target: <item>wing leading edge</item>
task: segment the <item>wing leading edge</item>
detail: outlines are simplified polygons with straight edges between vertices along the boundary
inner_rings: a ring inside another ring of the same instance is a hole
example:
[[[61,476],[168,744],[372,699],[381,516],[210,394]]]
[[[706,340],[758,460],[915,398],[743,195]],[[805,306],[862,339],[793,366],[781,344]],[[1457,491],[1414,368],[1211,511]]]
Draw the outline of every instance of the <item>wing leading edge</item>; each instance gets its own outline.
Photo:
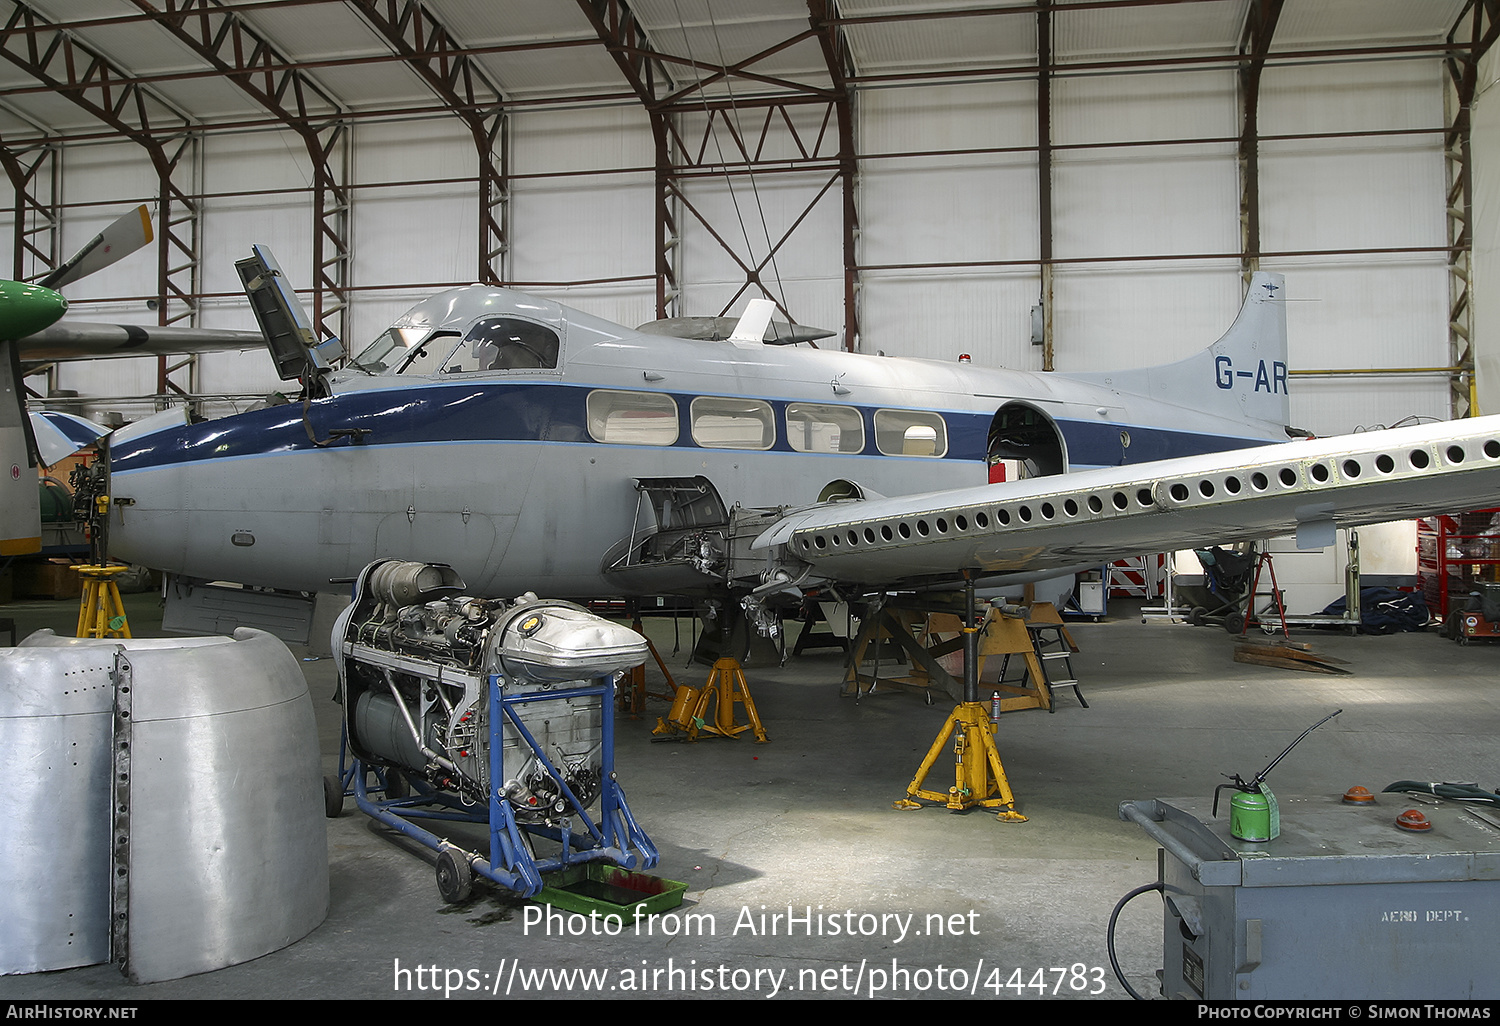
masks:
[[[128,357],[150,355],[171,355],[200,352],[244,350],[263,348],[266,342],[259,331],[123,324],[90,323],[62,320],[17,342],[20,358],[27,362],[84,358]]]
[[[1300,545],[1331,544],[1334,529],[1493,505],[1500,501],[1500,416],[1322,439],[1289,442],[1210,455],[885,499],[835,503],[787,515],[757,538],[754,549],[777,550],[810,567],[812,577],[870,585],[918,585],[950,580],[961,571],[976,570],[985,575],[1046,576],[1148,551],[1162,551],[1297,532]]]

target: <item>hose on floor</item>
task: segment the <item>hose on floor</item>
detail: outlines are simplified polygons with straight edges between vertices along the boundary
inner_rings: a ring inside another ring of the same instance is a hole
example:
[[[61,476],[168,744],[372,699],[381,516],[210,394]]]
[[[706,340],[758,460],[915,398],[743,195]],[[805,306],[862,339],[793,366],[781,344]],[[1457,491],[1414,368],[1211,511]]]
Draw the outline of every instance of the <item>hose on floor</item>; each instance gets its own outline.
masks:
[[[1399,780],[1382,789],[1385,793],[1402,792],[1424,793],[1459,801],[1500,806],[1500,794],[1469,785],[1463,784],[1428,782],[1408,780]]]
[[[1116,953],[1114,940],[1116,926],[1119,914],[1130,901],[1142,894],[1152,891],[1163,892],[1163,884],[1158,881],[1134,889],[1121,898],[1114,908],[1110,916],[1107,931],[1107,944],[1108,954],[1114,973],[1121,984],[1133,999],[1140,1001],[1148,1000],[1133,989],[1127,980],[1119,964]]]

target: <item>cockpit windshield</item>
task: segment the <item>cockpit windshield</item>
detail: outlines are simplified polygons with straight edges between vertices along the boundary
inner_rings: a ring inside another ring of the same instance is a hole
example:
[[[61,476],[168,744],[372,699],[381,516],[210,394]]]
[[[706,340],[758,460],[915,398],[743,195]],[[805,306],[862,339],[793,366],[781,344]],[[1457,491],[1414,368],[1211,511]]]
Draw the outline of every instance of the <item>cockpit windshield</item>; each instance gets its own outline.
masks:
[[[393,328],[386,331],[352,361],[355,366],[371,374],[393,373],[431,374],[447,360],[459,335],[456,331],[432,331],[427,328]]]
[[[371,374],[396,374],[417,376],[492,371],[554,369],[558,366],[561,343],[558,333],[544,325],[514,317],[486,317],[474,323],[462,337],[458,331],[392,327],[355,358],[354,365]]]

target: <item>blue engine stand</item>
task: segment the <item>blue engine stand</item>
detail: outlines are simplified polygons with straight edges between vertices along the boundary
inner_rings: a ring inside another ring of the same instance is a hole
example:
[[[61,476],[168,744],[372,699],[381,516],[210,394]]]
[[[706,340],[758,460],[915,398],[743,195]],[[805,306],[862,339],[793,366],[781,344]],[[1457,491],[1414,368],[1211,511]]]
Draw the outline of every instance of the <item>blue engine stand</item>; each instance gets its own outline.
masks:
[[[532,897],[544,887],[543,874],[581,863],[605,861],[631,870],[655,867],[659,852],[633,817],[614,771],[614,690],[611,676],[601,677],[592,685],[506,696],[500,674],[489,674],[489,791],[487,808],[413,778],[411,797],[372,799],[366,786],[367,772],[377,768],[352,760],[353,794],[362,812],[439,853],[437,873],[440,894],[451,904],[468,900],[475,872],[521,897]],[[592,698],[601,705],[601,788],[597,818],[592,818],[520,718],[516,708],[526,703]],[[563,823],[562,828],[519,822],[511,804],[500,791],[506,779],[501,725],[516,732],[555,780],[570,811],[556,815]],[[489,855],[465,849],[419,825],[419,819],[488,825]],[[534,849],[537,838],[560,846],[551,857],[538,857]],[[575,815],[583,830],[576,833],[571,826]]]

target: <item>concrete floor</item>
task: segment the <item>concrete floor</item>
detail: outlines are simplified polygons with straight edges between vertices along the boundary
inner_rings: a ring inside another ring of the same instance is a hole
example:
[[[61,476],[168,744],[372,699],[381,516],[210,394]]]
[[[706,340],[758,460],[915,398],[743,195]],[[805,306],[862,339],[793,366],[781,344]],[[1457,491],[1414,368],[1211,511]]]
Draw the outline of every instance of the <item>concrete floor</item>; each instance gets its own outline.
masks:
[[[1061,692],[1055,714],[1034,710],[1003,716],[998,739],[1010,783],[1029,822],[1005,825],[988,813],[893,809],[951,708],[896,691],[855,700],[838,697],[842,657],[828,649],[749,676],[771,742],[652,743],[650,729],[666,704],[652,701],[648,719],[621,721],[616,764],[633,810],[662,853],[656,875],[688,883],[686,904],[638,934],[629,923],[621,937],[568,936],[527,921],[524,905],[486,888],[464,907],[445,907],[436,890],[431,852],[397,839],[353,808],[329,823],[331,906],[324,924],[300,942],[249,963],[169,983],[132,987],[110,965],[0,979],[0,999],[337,998],[434,997],[490,996],[498,976],[514,997],[725,996],[846,996],[1124,997],[1109,965],[1104,932],[1112,907],[1129,889],[1156,880],[1157,846],[1115,811],[1125,799],[1210,795],[1225,773],[1254,774],[1303,729],[1338,707],[1345,713],[1308,737],[1274,772],[1278,795],[1338,793],[1357,783],[1376,791],[1397,779],[1472,780],[1496,788],[1500,648],[1457,646],[1434,635],[1359,637],[1303,633],[1323,653],[1350,661],[1351,675],[1335,677],[1234,663],[1231,638],[1220,629],[1140,620],[1133,606],[1115,603],[1111,621],[1072,627],[1083,651],[1073,661],[1090,708]],[[1162,958],[1161,899],[1148,893],[1122,914],[1117,941],[1122,965],[1136,990],[1152,994]],[[334,770],[339,725],[331,660],[303,661],[319,719],[326,768]],[[75,606],[32,602],[4,607],[24,635],[44,625],[71,634]],[[791,909],[824,925],[824,936],[762,934],[760,917]],[[705,670],[687,667],[686,651],[672,656],[673,624],[652,624],[652,634],[680,680],[702,681]],[[128,604],[137,635],[160,633],[154,596],[136,596]],[[524,976],[604,969],[603,980],[538,976],[522,994]],[[951,761],[933,773],[939,789],[951,782]],[[828,935],[851,924],[869,935]]]

